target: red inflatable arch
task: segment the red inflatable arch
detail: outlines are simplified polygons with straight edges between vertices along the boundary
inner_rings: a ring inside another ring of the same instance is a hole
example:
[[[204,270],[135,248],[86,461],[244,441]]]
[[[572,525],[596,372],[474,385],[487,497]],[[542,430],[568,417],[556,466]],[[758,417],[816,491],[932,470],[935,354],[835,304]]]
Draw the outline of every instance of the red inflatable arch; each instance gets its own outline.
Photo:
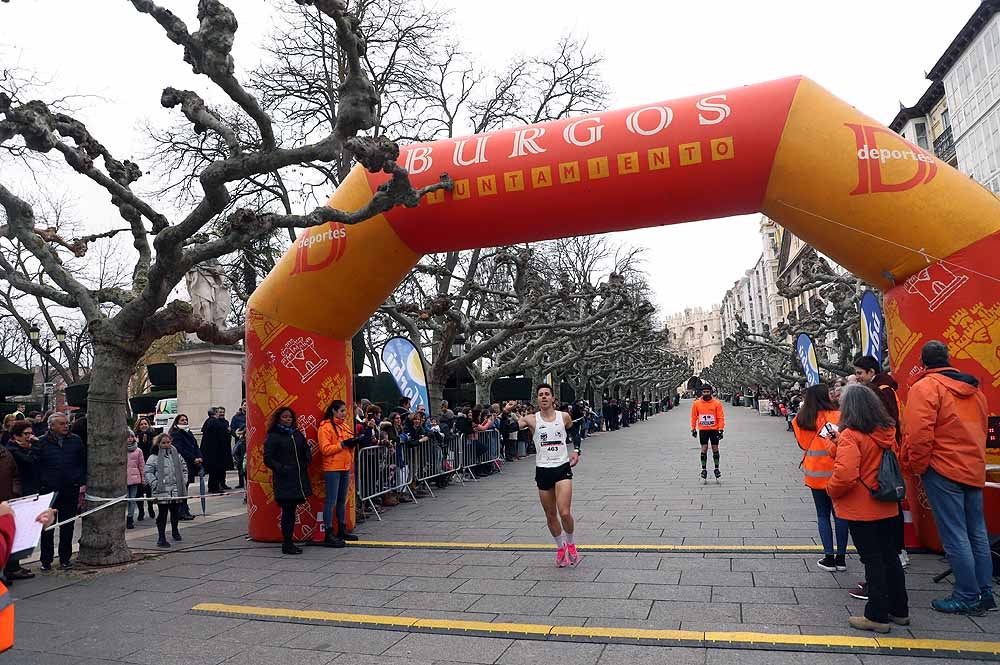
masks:
[[[396,209],[355,226],[326,225],[303,234],[252,296],[247,330],[249,528],[252,539],[279,540],[278,513],[261,453],[266,419],[278,406],[292,405],[306,434],[313,441],[322,409],[334,398],[352,401],[351,338],[424,253],[473,248],[486,235],[500,245],[677,223],[760,211],[885,292],[892,368],[904,381],[918,363],[921,343],[934,337],[949,342],[957,366],[980,377],[994,411],[1000,407],[1000,293],[995,256],[1000,255],[1000,203],[991,192],[838,99],[808,79],[795,77],[665,102],[404,148],[401,157],[417,186],[432,183],[445,171],[455,180],[454,192],[430,195],[415,209]],[[356,168],[331,198],[330,205],[349,210],[361,207],[386,177]],[[296,536],[313,537],[322,498],[301,506]],[[319,465],[314,463],[314,491],[323,493]]]

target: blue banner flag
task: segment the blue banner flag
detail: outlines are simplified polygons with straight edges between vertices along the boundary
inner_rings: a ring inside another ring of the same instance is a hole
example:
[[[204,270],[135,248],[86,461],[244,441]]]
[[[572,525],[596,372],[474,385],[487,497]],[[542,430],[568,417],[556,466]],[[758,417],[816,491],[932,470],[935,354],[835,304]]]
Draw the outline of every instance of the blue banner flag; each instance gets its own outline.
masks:
[[[430,404],[425,371],[422,358],[418,350],[409,339],[402,337],[395,337],[388,340],[383,347],[382,358],[387,370],[393,377],[403,396],[410,398],[411,402],[410,408],[413,413],[422,405],[429,417],[432,412]]]
[[[796,343],[796,353],[806,378],[806,384],[810,387],[820,383],[821,378],[819,370],[817,357],[814,343],[809,334],[801,333],[798,337]]]
[[[862,296],[860,308],[860,323],[862,355],[874,357],[881,366],[883,361],[882,352],[882,336],[884,328],[884,319],[881,306],[875,293],[867,289]]]

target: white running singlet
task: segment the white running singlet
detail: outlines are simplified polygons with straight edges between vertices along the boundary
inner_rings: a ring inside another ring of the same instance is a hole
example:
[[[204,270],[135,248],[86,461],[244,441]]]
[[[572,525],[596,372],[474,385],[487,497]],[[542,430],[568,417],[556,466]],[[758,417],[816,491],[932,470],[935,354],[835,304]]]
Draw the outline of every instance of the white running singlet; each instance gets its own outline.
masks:
[[[570,463],[569,450],[563,412],[555,411],[556,419],[552,421],[544,421],[540,412],[535,413],[535,427],[533,435],[533,440],[536,450],[536,466],[544,468],[554,468]]]

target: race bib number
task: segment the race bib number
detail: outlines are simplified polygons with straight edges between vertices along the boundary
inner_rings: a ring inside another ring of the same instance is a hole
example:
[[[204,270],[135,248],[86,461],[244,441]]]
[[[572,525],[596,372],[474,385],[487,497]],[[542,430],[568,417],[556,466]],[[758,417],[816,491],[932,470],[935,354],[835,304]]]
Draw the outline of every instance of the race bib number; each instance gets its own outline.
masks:
[[[700,414],[699,419],[699,424],[704,427],[710,426],[714,426],[716,424],[716,420],[714,414]]]

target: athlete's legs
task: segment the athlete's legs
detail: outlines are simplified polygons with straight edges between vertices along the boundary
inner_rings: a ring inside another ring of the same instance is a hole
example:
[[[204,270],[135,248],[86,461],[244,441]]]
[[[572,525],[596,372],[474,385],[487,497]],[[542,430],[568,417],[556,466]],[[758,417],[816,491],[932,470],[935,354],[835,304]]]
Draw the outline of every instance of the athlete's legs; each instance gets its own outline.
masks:
[[[698,431],[701,448],[700,458],[702,471],[705,470],[707,465],[707,454],[710,441],[710,432],[707,430],[700,430]],[[715,441],[716,445],[717,441]]]
[[[575,523],[571,512],[572,492],[572,480],[567,479],[556,482],[555,491],[555,499],[559,518],[563,529],[570,540],[575,530]]]
[[[557,493],[554,488],[553,490],[539,490],[539,497],[545,514],[548,527],[552,536],[557,539],[562,535],[562,528],[559,518],[559,513],[557,507]]]

